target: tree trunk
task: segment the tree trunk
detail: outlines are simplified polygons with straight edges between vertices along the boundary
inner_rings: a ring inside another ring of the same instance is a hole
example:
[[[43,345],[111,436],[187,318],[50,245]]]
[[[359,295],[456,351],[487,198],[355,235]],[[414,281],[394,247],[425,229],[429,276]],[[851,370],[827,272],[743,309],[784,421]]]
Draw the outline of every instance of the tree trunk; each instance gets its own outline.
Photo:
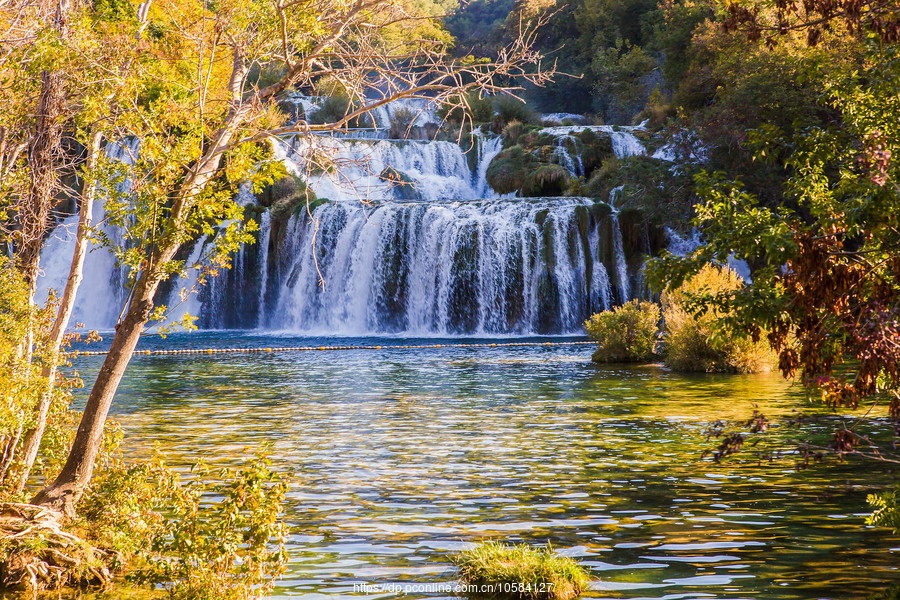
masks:
[[[198,195],[215,175],[220,167],[222,153],[239,127],[250,106],[236,103],[223,125],[216,133],[206,153],[197,162],[182,185],[170,211],[171,223],[167,243],[149,252],[145,269],[138,279],[124,318],[118,325],[109,350],[89,395],[76,436],[64,467],[54,482],[42,490],[30,502],[74,516],[76,505],[92,476],[96,458],[102,441],[106,419],[115,394],[154,306],[154,296],[161,280],[165,276],[165,265],[173,259],[181,245],[184,238],[185,219]],[[238,72],[239,63],[236,56],[232,84],[238,91],[243,71]]]
[[[65,95],[65,78],[61,72],[44,71],[41,75],[42,81],[33,135],[28,145],[28,162],[30,174],[29,192],[17,209],[17,220],[19,224],[15,254],[17,267],[32,294],[35,292],[39,270],[40,253],[45,236],[50,225],[50,212],[54,204],[58,185],[57,167],[61,152]]]
[[[72,261],[69,274],[49,339],[47,351],[50,358],[42,369],[42,375],[47,381],[37,407],[34,427],[27,432],[23,444],[21,469],[16,486],[17,493],[23,491],[37,456],[46,426],[49,409],[51,404],[57,368],[56,358],[72,313],[78,288],[83,278],[83,267],[88,247],[87,236],[92,225],[91,219],[96,189],[95,169],[100,147],[101,137],[98,132],[91,137],[81,195],[79,221]]]
[[[137,284],[124,319],[118,324],[109,350],[89,396],[71,449],[64,467],[54,482],[36,495],[30,503],[73,515],[75,506],[92,476],[95,461],[102,442],[106,419],[116,391],[153,308],[153,297],[159,284],[159,279],[151,279],[145,271]]]

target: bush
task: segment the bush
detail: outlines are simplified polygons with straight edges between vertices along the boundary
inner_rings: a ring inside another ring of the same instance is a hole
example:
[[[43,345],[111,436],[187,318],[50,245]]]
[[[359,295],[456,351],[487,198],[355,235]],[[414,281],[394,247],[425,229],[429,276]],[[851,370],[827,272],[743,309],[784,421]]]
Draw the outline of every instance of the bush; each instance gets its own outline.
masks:
[[[706,265],[692,278],[673,291],[664,293],[662,298],[664,327],[665,361],[672,369],[685,372],[718,372],[751,373],[772,371],[777,363],[776,355],[766,341],[754,341],[748,337],[737,334],[729,329],[722,318],[729,316],[709,303],[716,297],[723,298],[745,285],[739,275],[730,268],[711,265]],[[703,313],[699,313],[697,307],[702,305]]]
[[[486,179],[493,190],[500,194],[516,193],[520,191],[529,173],[537,164],[531,156],[520,146],[513,146],[497,155],[490,164],[486,173]]]
[[[554,164],[546,164],[540,166],[528,174],[523,183],[522,188],[522,195],[528,197],[561,196],[568,189],[569,179],[569,173],[564,167]]]
[[[867,498],[868,503],[876,509],[866,520],[868,525],[887,527],[891,528],[895,534],[900,532],[900,488],[877,494],[870,494]]]
[[[592,356],[592,361],[602,363],[629,362],[644,362],[654,359],[660,316],[660,308],[656,303],[645,301],[632,300],[610,311],[604,311],[590,317],[584,324],[589,336],[598,342],[598,347]]]
[[[437,114],[440,118],[451,123],[461,123],[470,119],[475,124],[487,123],[492,120],[494,112],[493,106],[490,98],[486,97],[482,97],[476,92],[472,91],[467,93],[465,98],[457,97],[452,98],[448,103],[444,104],[438,109]]]
[[[337,122],[341,120],[356,108],[347,95],[339,94],[328,97],[317,109],[308,116],[308,122],[311,124],[320,124]],[[371,115],[365,114],[350,120],[348,126],[352,128],[373,127],[374,125]]]
[[[118,568],[130,561],[138,553],[145,550],[160,533],[164,520],[158,509],[166,504],[167,498],[177,490],[176,475],[160,461],[149,464],[126,465],[122,463],[111,464],[98,474],[79,505],[79,518],[77,528],[84,531],[86,539],[99,547],[112,553],[112,568]]]
[[[460,577],[466,584],[479,587],[488,586],[505,591],[509,589],[510,593],[495,594],[496,597],[516,597],[520,598],[568,600],[575,598],[585,590],[590,580],[589,572],[573,559],[556,554],[549,548],[534,548],[524,544],[511,546],[497,542],[482,543],[454,558],[455,564],[459,567]]]
[[[517,121],[526,124],[539,124],[540,121],[536,112],[525,103],[515,97],[503,95],[497,96],[494,100],[494,109],[496,113],[495,121],[499,129],[513,121]]]
[[[155,538],[147,558],[147,566],[135,576],[135,580],[164,586],[173,600],[248,600],[269,595],[277,577],[284,572],[287,558],[284,546],[286,528],[281,519],[281,508],[288,488],[282,476],[271,470],[266,459],[261,456],[239,472],[222,471],[220,483],[210,483],[209,473],[200,472],[199,480],[175,489],[168,501],[167,517]]]

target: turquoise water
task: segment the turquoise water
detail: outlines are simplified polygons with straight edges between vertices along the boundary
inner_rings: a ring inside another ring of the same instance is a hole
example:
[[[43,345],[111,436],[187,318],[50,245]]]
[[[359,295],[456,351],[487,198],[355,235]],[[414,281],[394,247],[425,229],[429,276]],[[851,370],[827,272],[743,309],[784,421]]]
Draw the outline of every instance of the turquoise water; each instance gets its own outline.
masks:
[[[824,439],[841,417],[824,413],[778,376],[678,376],[658,366],[601,366],[590,363],[588,346],[533,347],[152,356],[135,356],[113,409],[125,432],[127,453],[144,457],[156,443],[170,462],[184,467],[202,458],[213,464],[238,465],[263,443],[271,443],[274,460],[292,478],[286,517],[290,528],[290,569],[276,591],[279,598],[399,597],[384,590],[407,590],[405,598],[453,597],[442,589],[456,580],[449,556],[475,541],[491,539],[547,544],[589,566],[597,579],[585,598],[762,599],[864,598],[900,580],[900,538],[864,525],[866,493],[896,479],[886,464],[830,461],[811,469],[797,469],[794,456],[756,462],[750,454],[721,466],[701,457],[701,451],[715,444],[702,435],[710,420],[748,418],[755,404],[767,415],[785,420],[799,411],[818,416],[787,432],[774,427],[775,439]],[[404,344],[404,339],[316,339],[220,332],[148,337],[142,347],[195,347]],[[74,363],[89,384],[102,358],[79,356]],[[877,432],[888,428],[877,417],[861,425]]]

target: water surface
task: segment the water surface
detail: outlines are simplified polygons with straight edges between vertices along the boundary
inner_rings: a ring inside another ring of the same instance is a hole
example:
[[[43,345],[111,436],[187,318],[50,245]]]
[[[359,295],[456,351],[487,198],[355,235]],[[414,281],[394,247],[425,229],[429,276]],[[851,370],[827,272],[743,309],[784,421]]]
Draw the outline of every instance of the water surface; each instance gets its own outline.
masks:
[[[515,347],[245,354],[136,356],[116,400],[115,416],[125,428],[128,453],[144,457],[156,443],[172,464],[186,466],[202,458],[213,464],[240,464],[260,445],[270,441],[277,466],[291,475],[288,509],[291,565],[276,594],[290,598],[397,597],[392,593],[354,593],[354,583],[396,589],[455,582],[450,556],[475,541],[491,539],[548,544],[590,566],[597,580],[585,598],[760,599],[863,598],[899,580],[900,538],[864,525],[866,493],[895,479],[884,465],[830,462],[812,469],[797,469],[793,459],[757,463],[749,459],[717,466],[699,454],[710,445],[702,433],[711,420],[748,418],[755,404],[770,417],[788,418],[796,411],[828,415],[776,375],[743,376],[677,375],[656,366],[600,366],[589,363],[589,346]],[[142,347],[353,345],[361,340],[219,333],[147,338]],[[839,415],[803,423],[791,436],[825,440]],[[101,361],[99,357],[79,357],[75,363],[89,383]],[[408,339],[365,339],[366,344],[396,345]],[[409,592],[405,598],[448,597],[438,592]]]

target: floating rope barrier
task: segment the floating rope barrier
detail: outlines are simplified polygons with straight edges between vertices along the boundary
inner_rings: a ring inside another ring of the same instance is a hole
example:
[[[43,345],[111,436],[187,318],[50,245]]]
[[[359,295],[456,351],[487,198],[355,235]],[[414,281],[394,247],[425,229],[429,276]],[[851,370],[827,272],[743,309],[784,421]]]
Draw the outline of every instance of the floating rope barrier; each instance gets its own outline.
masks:
[[[316,351],[378,350],[417,349],[462,348],[492,348],[538,346],[550,347],[559,346],[596,345],[595,341],[566,341],[564,342],[514,342],[492,343],[463,343],[407,345],[366,345],[344,346],[309,346],[287,347],[233,348],[180,349],[162,350],[135,350],[134,355],[167,355],[200,354],[249,353],[262,353]],[[73,356],[93,356],[106,355],[108,351],[73,351]]]

